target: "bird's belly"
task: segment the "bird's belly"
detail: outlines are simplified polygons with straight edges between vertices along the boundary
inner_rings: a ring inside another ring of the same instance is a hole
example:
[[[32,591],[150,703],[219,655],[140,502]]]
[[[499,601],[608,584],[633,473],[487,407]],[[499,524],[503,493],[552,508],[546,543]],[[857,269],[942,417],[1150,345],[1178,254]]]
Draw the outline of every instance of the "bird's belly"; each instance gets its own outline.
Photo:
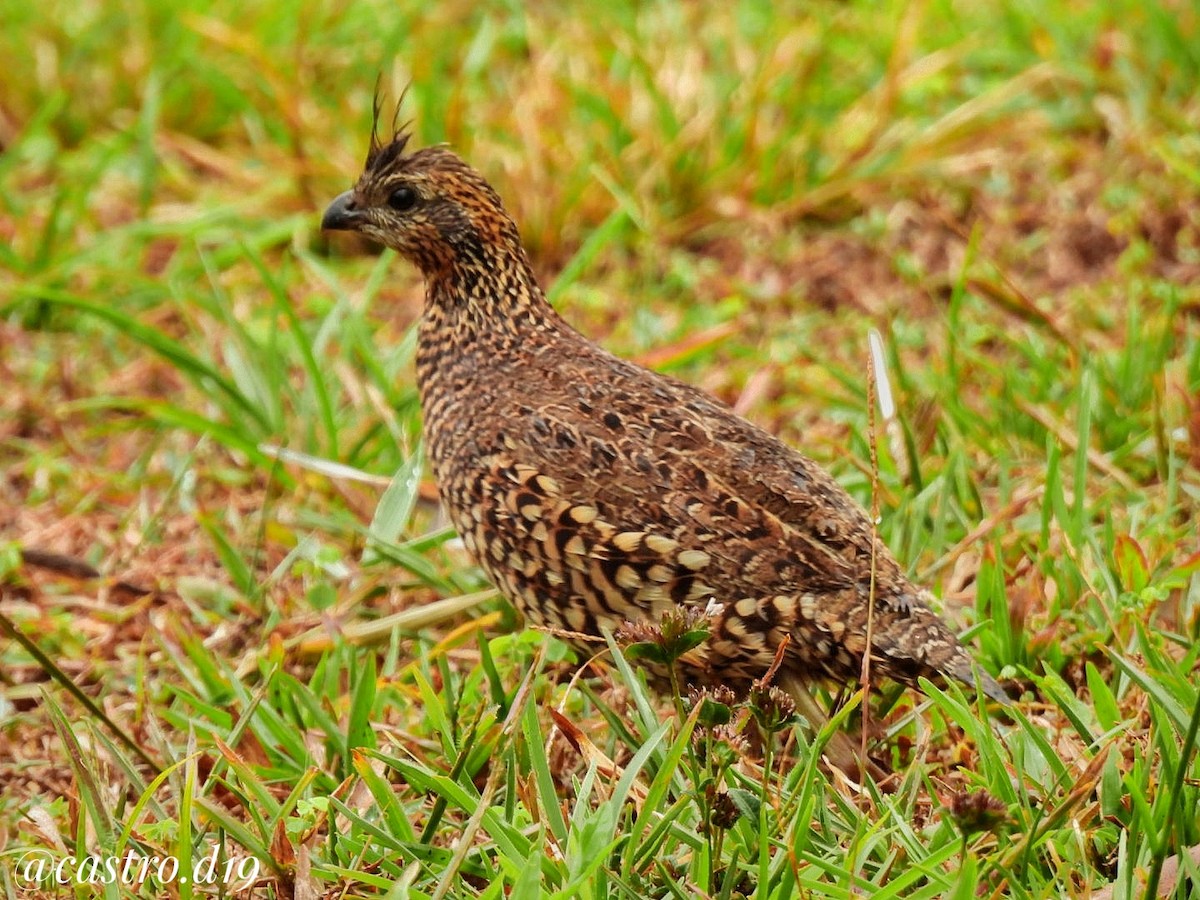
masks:
[[[628,620],[656,619],[677,605],[666,586],[647,576],[648,564],[640,570],[613,561],[610,543],[617,529],[597,516],[596,508],[562,497],[554,478],[513,460],[505,447],[476,448],[469,440],[457,444],[443,440],[433,462],[442,500],[467,550],[501,592],[531,623],[568,638],[577,635],[599,639],[603,628],[615,630]]]
[[[608,581],[599,560],[589,556],[579,540],[562,539],[554,519],[562,516],[561,503],[534,503],[535,495],[485,476],[466,479],[441,479],[447,508],[468,552],[504,596],[517,607],[531,624],[566,634],[600,636],[602,626],[615,629],[628,618],[642,618],[636,594]]]
[[[593,517],[594,510],[555,496],[553,479],[511,462],[499,451],[472,458],[467,465],[461,460],[445,460],[437,473],[446,506],[467,550],[503,595],[520,610],[530,625],[544,629],[574,645],[585,658],[604,648],[603,630],[616,631],[631,621],[659,625],[665,614],[689,609],[701,615],[696,626],[710,629],[711,639],[679,662],[684,681],[744,686],[767,670],[791,621],[734,616],[737,600],[754,589],[726,572],[715,580],[734,594],[723,597],[681,562],[672,567],[652,549],[673,543],[641,540],[640,552],[618,555],[619,550],[632,547],[634,530]],[[694,553],[682,559],[694,566],[704,559]],[[682,547],[673,551],[677,561]],[[760,607],[770,613],[770,603]]]

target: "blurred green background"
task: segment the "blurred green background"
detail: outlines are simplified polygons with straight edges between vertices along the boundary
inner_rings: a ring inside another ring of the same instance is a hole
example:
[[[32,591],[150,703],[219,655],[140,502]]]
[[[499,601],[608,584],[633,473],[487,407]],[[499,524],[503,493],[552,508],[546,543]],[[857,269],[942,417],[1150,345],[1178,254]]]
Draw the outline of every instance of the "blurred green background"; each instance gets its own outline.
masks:
[[[1129,896],[1172,855],[1196,844],[1195,680],[1200,599],[1195,513],[1200,491],[1200,11],[1195,2],[891,2],[325,3],[0,2],[0,583],[3,612],[62,667],[51,671],[15,642],[0,643],[1,820],[46,805],[65,833],[86,833],[60,797],[82,764],[41,685],[73,677],[160,760],[183,758],[190,727],[255,824],[239,845],[270,857],[277,822],[298,844],[344,777],[380,790],[355,753],[402,743],[431,781],[395,797],[389,825],[426,815],[426,791],[451,805],[401,856],[462,833],[492,753],[521,779],[551,776],[535,750],[538,718],[516,737],[480,726],[474,746],[453,728],[518,683],[537,641],[479,638],[463,616],[394,619],[487,587],[441,520],[421,454],[411,351],[423,293],[416,273],[390,254],[317,230],[323,206],[360,173],[376,85],[423,144],[445,140],[493,181],[520,226],[538,271],[566,319],[613,350],[703,386],[822,462],[865,504],[872,496],[866,333],[882,332],[897,415],[877,428],[881,534],[972,636],[980,661],[1027,691],[1014,731],[970,730],[939,701],[927,732],[888,706],[879,752],[915,776],[867,817],[814,770],[768,828],[773,874],[754,871],[763,896],[830,895],[920,882],[927,897],[990,891],[1041,897],[1117,884]],[[492,821],[453,896],[514,889],[522,870],[567,896],[574,865],[610,866],[610,844],[572,844],[510,784],[503,828]],[[645,846],[620,805],[591,804],[570,825],[670,860],[679,883],[737,886],[683,838],[698,826],[682,817]],[[956,832],[934,813],[949,789],[982,784],[1001,794],[1017,838],[982,846],[955,875]],[[351,816],[356,857],[332,840],[314,850],[323,883],[381,892],[402,870],[396,850]],[[574,696],[572,714],[608,734],[607,753],[626,759],[648,735]],[[174,782],[154,821],[170,847],[191,835],[187,790]],[[22,562],[25,550],[49,551],[99,570],[98,581]],[[250,735],[255,768],[240,768],[213,748]],[[759,851],[749,831],[717,863],[734,873]],[[448,859],[429,855],[413,890],[434,892]],[[476,613],[495,636],[514,623],[492,598]],[[559,856],[514,840],[546,820]],[[576,756],[553,757],[558,790],[568,792]],[[132,762],[117,780],[142,797]],[[652,878],[627,896],[662,895]]]

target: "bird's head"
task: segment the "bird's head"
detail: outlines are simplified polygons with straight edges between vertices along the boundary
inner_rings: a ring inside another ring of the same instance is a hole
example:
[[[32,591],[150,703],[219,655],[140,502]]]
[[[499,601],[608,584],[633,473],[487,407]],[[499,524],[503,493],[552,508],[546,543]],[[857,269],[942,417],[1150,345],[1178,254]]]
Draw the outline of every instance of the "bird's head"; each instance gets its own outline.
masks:
[[[355,186],[332,201],[322,218],[322,229],[356,231],[400,252],[429,276],[439,274],[459,264],[486,264],[486,257],[497,252],[522,254],[519,235],[499,197],[483,177],[444,145],[407,152],[410,136],[404,129],[394,130],[389,140],[382,140],[375,126],[364,169]]]

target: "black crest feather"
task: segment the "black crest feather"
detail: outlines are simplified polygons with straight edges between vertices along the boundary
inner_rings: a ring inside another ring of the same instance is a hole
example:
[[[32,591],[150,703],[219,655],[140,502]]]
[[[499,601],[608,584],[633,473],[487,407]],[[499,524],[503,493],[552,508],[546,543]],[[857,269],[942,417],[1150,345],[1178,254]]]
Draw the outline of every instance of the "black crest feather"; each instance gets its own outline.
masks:
[[[398,125],[400,114],[408,89],[403,91],[392,112],[389,129],[390,135],[385,141],[380,132],[380,122],[383,110],[384,101],[380,88],[380,81],[377,77],[373,100],[373,112],[371,136],[365,167],[369,172],[388,167],[401,157],[410,138],[409,121]]]

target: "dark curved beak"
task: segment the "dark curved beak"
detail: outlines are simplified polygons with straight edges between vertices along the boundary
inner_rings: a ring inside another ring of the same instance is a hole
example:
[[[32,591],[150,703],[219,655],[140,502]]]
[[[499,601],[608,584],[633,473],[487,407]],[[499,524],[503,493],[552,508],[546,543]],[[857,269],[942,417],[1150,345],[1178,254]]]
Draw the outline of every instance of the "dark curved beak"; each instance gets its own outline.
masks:
[[[361,213],[356,207],[352,191],[347,191],[335,198],[324,213],[321,223],[322,230],[357,230],[362,217]]]

